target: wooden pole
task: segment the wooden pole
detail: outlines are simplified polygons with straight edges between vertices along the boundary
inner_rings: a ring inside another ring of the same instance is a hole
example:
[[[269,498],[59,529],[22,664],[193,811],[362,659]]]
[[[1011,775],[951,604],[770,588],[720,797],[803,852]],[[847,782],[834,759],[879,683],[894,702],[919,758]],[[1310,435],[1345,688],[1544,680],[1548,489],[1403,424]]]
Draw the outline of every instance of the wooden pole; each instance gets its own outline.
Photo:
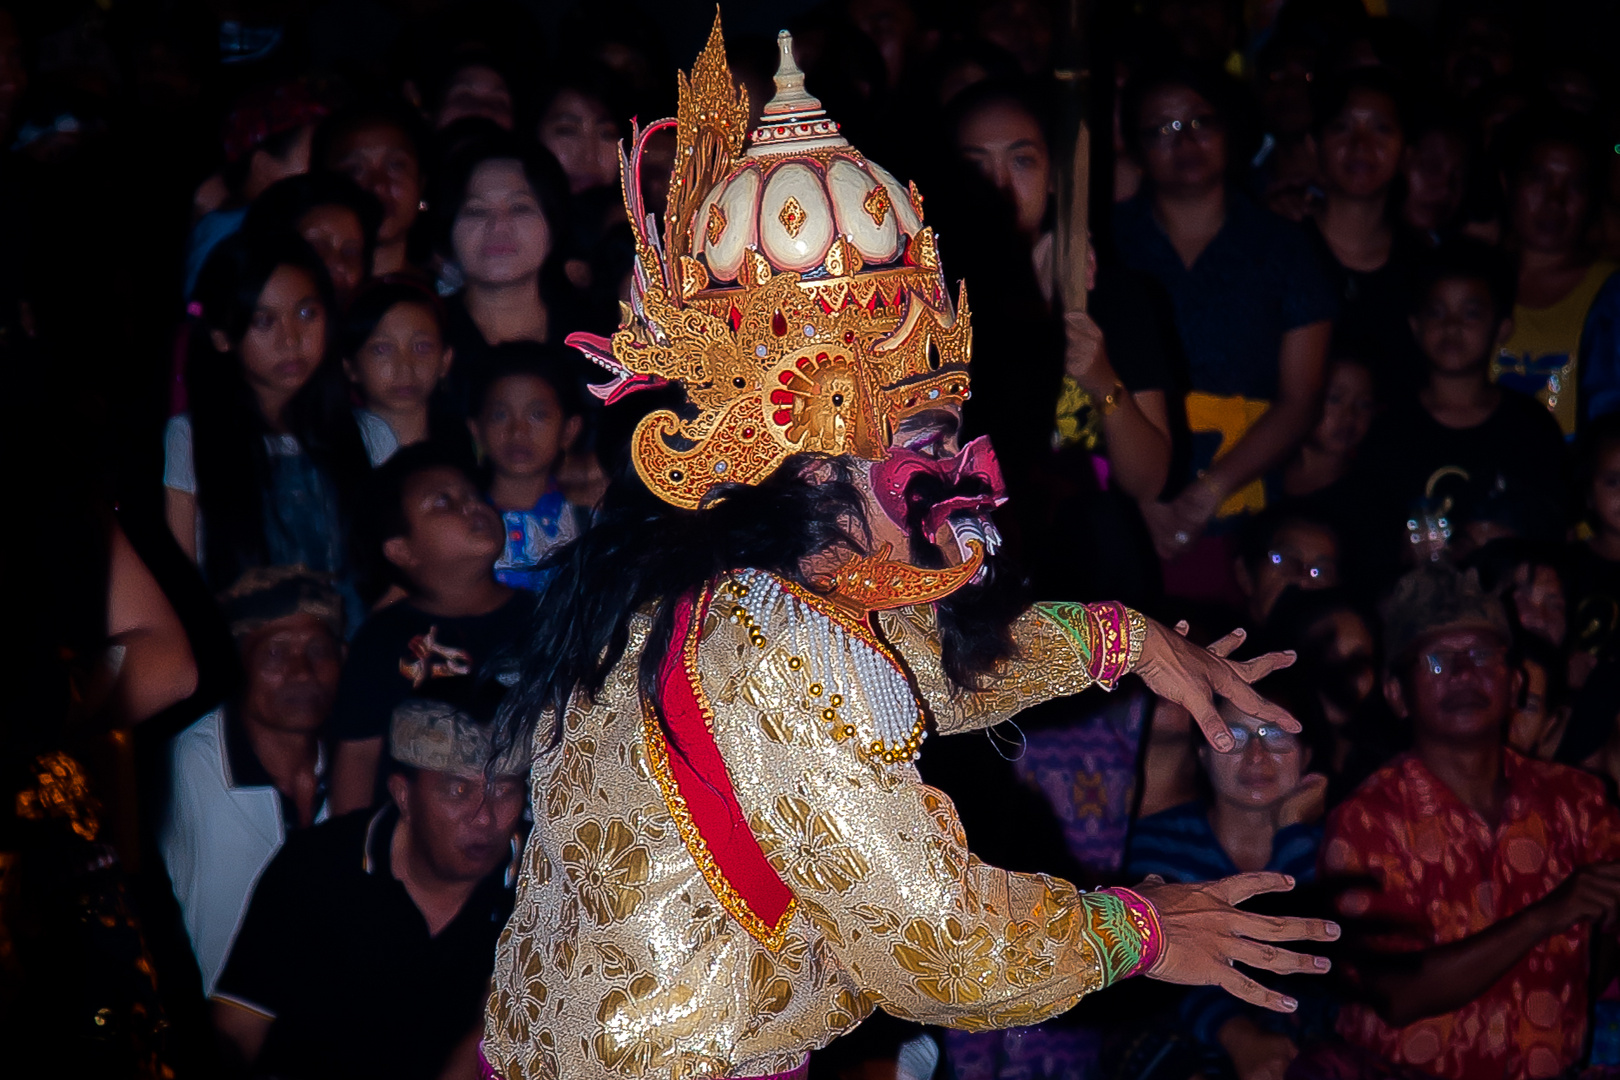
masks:
[[[1089,72],[1086,65],[1084,34],[1085,0],[1068,0],[1060,52],[1063,62],[1055,73],[1066,86],[1063,133],[1072,133],[1072,151],[1057,176],[1057,209],[1053,264],[1054,296],[1064,312],[1086,311],[1087,295],[1085,287],[1090,189],[1090,133],[1086,118]]]

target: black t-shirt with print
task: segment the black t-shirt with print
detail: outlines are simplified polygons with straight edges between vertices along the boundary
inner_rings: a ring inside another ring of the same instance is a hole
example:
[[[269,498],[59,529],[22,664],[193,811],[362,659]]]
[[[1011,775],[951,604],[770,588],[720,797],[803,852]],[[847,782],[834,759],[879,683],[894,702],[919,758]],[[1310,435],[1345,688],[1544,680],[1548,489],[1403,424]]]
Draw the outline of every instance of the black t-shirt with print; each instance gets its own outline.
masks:
[[[404,600],[375,613],[362,625],[351,644],[334,705],[331,728],[334,738],[349,741],[386,737],[394,709],[407,698],[423,697],[470,705],[481,667],[509,646],[521,643],[532,610],[533,596],[519,591],[503,606],[485,615],[457,617],[432,615]]]

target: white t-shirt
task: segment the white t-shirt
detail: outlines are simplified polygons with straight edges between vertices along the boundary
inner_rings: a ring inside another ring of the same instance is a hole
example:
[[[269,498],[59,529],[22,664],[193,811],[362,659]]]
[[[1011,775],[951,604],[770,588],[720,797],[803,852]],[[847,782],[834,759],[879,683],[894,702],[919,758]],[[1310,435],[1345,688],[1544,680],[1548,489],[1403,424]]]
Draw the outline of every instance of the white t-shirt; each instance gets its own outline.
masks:
[[[354,409],[354,415],[372,467],[379,467],[389,459],[399,448],[399,440],[393,429],[383,417],[366,409]]]
[[[270,786],[234,787],[227,758],[224,710],[216,709],[176,736],[171,746],[173,796],[158,841],[182,910],[183,920],[201,971],[205,994],[211,994],[225,963],[259,877],[286,837],[278,792]],[[326,820],[327,807],[318,807],[315,821]],[[324,771],[324,758],[316,767]]]

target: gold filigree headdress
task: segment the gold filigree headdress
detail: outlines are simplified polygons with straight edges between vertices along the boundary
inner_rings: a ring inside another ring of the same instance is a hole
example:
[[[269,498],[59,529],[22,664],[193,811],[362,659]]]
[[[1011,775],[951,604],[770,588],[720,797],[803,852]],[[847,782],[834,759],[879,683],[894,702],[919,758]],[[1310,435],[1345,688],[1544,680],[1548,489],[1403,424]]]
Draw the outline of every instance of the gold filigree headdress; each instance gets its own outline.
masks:
[[[885,456],[894,427],[912,413],[967,399],[971,332],[965,290],[953,308],[945,287],[933,231],[922,223],[922,197],[850,146],[805,87],[786,30],[779,37],[781,65],[759,126],[745,139],[749,113],[746,92],[732,84],[718,17],[689,77],[678,77],[678,116],[633,132],[621,165],[625,204],[637,246],[630,301],[612,339],[576,333],[567,340],[616,376],[596,390],[609,402],[636,389],[677,382],[686,392],[687,411],[656,410],[643,419],[632,436],[631,455],[641,479],[666,503],[694,510],[719,483],[759,484],[793,453],[812,451],[878,460]],[[643,200],[638,174],[648,137],[673,125],[678,146],[662,237]]]

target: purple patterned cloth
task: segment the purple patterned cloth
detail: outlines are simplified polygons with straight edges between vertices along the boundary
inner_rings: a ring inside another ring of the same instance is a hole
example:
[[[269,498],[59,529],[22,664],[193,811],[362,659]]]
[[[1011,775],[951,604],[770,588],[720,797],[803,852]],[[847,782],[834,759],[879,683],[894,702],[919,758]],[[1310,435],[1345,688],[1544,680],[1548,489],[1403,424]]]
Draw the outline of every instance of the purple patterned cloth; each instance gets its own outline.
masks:
[[[1068,700],[1073,710],[1067,722],[1027,732],[1025,753],[1013,764],[1019,779],[1042,793],[1062,825],[1067,845],[1077,860],[1100,879],[1116,878],[1123,862],[1132,806],[1139,746],[1151,709],[1152,696],[1134,683],[1111,694],[1088,694]],[[1102,1047],[1101,1032],[1067,1024],[975,1033],[947,1030],[944,1039],[953,1080],[1088,1080],[1097,1073]]]

